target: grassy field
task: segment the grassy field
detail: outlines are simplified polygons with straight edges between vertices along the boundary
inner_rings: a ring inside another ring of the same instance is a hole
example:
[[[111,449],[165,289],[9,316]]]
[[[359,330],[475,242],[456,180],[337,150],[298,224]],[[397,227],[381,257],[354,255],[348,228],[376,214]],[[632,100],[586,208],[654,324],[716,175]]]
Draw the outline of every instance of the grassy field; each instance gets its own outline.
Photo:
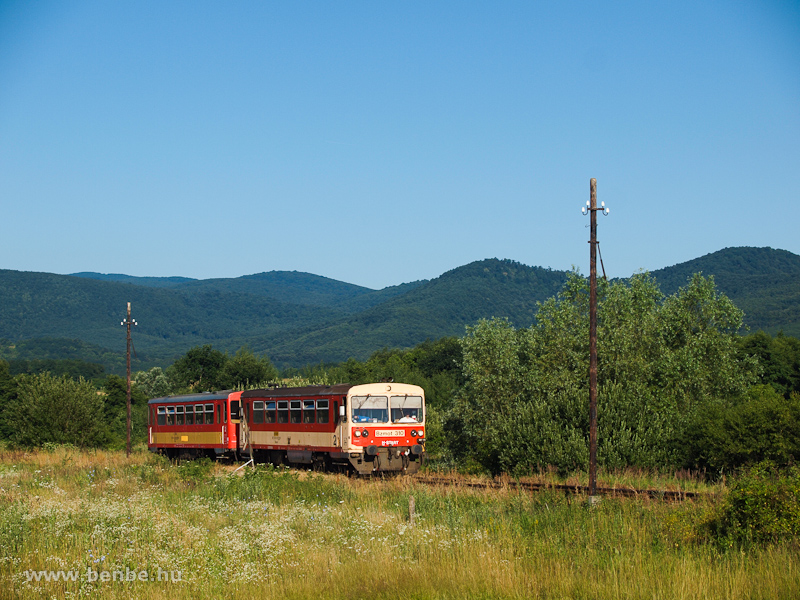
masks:
[[[606,500],[590,509],[582,498],[551,492],[533,495],[512,491],[423,488],[408,477],[379,482],[333,476],[249,468],[234,474],[230,466],[199,462],[176,466],[142,451],[132,454],[57,449],[49,453],[3,452],[0,462],[0,598],[134,598],[155,599],[280,598],[425,599],[466,598],[797,598],[800,593],[800,555],[796,544],[721,550],[698,535],[698,526],[713,513],[715,500],[724,492],[695,481],[688,487],[715,492],[705,500],[672,505],[649,500]],[[675,488],[681,480],[655,480],[646,473],[607,474],[601,483]],[[76,580],[44,581],[48,571],[76,576]],[[409,499],[412,495],[416,507],[414,523],[409,522]]]

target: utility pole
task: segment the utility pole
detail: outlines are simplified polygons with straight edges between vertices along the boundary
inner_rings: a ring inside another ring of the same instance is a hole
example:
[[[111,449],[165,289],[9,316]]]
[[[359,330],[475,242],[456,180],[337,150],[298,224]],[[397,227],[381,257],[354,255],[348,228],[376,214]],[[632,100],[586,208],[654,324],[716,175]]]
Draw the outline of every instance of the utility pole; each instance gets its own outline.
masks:
[[[131,343],[131,325],[137,325],[136,321],[131,319],[131,303],[127,302],[127,319],[120,324],[127,327],[127,347],[126,362],[127,384],[126,404],[127,406],[126,429],[126,453],[129,457],[131,453]]]
[[[596,212],[601,211],[605,216],[610,212],[602,202],[600,207],[597,206],[596,179],[592,178],[590,182],[590,199],[582,210],[584,215],[588,213],[590,217],[590,330],[589,406],[590,426],[590,452],[589,493],[591,498],[596,497],[597,487],[597,279],[596,275],[597,239],[597,227]]]

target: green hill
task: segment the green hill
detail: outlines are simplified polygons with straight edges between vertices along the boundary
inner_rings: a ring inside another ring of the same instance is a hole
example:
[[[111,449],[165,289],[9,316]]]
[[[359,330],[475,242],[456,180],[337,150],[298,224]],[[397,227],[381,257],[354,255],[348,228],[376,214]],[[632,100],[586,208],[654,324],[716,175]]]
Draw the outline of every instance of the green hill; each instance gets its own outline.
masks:
[[[553,295],[562,287],[567,272],[527,266],[509,260],[487,259],[454,269],[395,298],[324,327],[306,330],[273,345],[270,355],[277,364],[345,360],[350,357],[364,358],[381,347],[410,347],[428,339],[464,335],[465,327],[484,317],[505,317],[519,327],[528,326],[533,322],[538,303]]]
[[[701,272],[705,275],[713,275],[718,288],[730,298],[745,312],[745,323],[753,332],[760,329],[774,334],[781,330],[788,335],[800,337],[800,256],[787,251],[769,248],[738,247],[724,249],[684,263],[652,272],[665,294],[673,294],[693,273]]]
[[[197,281],[193,279],[184,277],[139,277],[122,274],[104,274],[92,272],[81,272],[72,274],[70,276],[103,281],[125,283],[149,287],[158,287],[171,288],[187,282]]]
[[[125,351],[125,329],[119,325],[125,316],[127,301],[132,302],[133,316],[140,324],[135,330],[136,349],[154,360],[168,361],[195,345],[209,343],[223,349],[234,350],[241,345],[241,340],[256,334],[277,333],[295,327],[326,323],[343,313],[332,309],[281,302],[261,296],[212,290],[194,292],[58,275],[0,270],[0,337],[14,341],[38,338],[64,338],[83,341],[105,348],[120,348]]]
[[[465,327],[484,317],[505,317],[520,328],[532,323],[539,303],[559,291],[568,273],[527,266],[509,260],[487,259],[462,266],[434,279],[374,290],[306,273],[273,271],[231,279],[193,280],[179,277],[157,278],[82,273],[72,276],[0,270],[0,337],[8,341],[0,346],[0,356],[17,360],[66,358],[101,362],[109,372],[118,372],[125,345],[125,330],[120,325],[128,301],[132,302],[134,318],[141,324],[133,331],[139,366],[166,365],[194,345],[211,344],[220,350],[234,351],[246,343],[257,353],[266,353],[279,367],[366,357],[379,348],[409,347],[428,339],[463,335]],[[667,294],[675,292],[695,271],[714,276],[718,287],[745,311],[748,327],[800,336],[800,256],[769,248],[730,248],[652,273]]]
[[[250,294],[270,298],[286,303],[334,308],[349,313],[365,309],[402,294],[425,283],[425,281],[412,282],[377,290],[351,284],[312,274],[294,271],[272,271],[232,278],[223,278],[200,280],[181,277],[136,277],[118,274],[102,274],[89,272],[77,273],[72,276],[105,281],[128,283],[141,286],[176,289],[192,293],[217,292]]]

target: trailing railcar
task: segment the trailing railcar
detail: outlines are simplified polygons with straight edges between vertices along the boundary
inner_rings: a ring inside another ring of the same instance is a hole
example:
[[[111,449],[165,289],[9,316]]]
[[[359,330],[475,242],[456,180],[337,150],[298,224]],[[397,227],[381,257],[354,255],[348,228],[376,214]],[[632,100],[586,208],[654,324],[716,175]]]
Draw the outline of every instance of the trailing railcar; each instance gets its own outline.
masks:
[[[149,401],[148,446],[149,450],[167,455],[171,458],[208,456],[206,457],[235,456],[238,451],[239,427],[239,405],[241,392],[222,391],[173,396],[153,399]]]
[[[353,386],[348,384],[251,390],[241,393],[242,419],[239,452],[251,455],[255,462],[283,463],[313,465],[319,469],[341,468],[367,474],[379,472],[396,472],[415,473],[419,468],[424,455],[425,437],[425,409],[424,392],[422,387],[399,383],[376,383]]]

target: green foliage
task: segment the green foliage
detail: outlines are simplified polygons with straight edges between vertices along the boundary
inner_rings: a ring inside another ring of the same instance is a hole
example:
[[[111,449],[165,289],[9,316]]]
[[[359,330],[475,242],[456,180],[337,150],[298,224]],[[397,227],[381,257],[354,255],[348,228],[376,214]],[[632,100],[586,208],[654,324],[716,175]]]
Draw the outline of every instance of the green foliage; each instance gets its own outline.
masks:
[[[136,385],[148,399],[163,397],[170,395],[178,386],[173,382],[169,378],[161,367],[154,367],[146,371],[140,371],[134,374],[134,381]]]
[[[185,389],[195,392],[245,388],[263,385],[276,380],[279,374],[267,356],[258,357],[247,347],[240,348],[233,357],[214,348],[209,344],[201,347],[194,347],[173,363],[165,375],[155,370],[140,376],[151,391],[163,391],[167,388],[174,393]]]
[[[791,392],[800,392],[800,339],[787,336],[781,332],[773,338],[762,330],[753,334],[740,338],[740,351],[743,355],[757,358],[761,370],[759,382],[770,385],[787,398]]]
[[[773,387],[765,385],[754,386],[742,399],[710,402],[696,412],[688,428],[686,437],[687,463],[695,467],[706,469],[716,473],[729,472],[742,466],[767,460],[783,465],[789,464],[800,457],[800,394],[794,393],[787,399],[777,393]]]
[[[730,482],[730,489],[716,513],[704,526],[715,541],[724,547],[755,543],[772,543],[788,540],[797,540],[800,536],[800,469],[796,466],[782,470],[767,461],[749,468]]]
[[[241,347],[234,356],[226,358],[221,377],[221,382],[225,388],[240,388],[264,385],[277,379],[278,373],[267,356],[258,357],[247,347]]]
[[[0,357],[12,363],[19,361],[11,371],[15,374],[49,371],[56,374],[68,374],[75,378],[82,376],[86,379],[98,377],[105,372],[125,373],[124,336],[121,352],[115,352],[81,340],[46,337],[39,338],[15,341],[0,339]],[[102,367],[102,372],[97,373],[98,367]]]
[[[105,408],[104,421],[109,435],[108,445],[115,448],[121,448],[125,447],[127,436],[126,426],[127,420],[127,381],[116,375],[109,375],[102,386],[105,394]],[[145,442],[147,438],[147,397],[132,381],[131,392],[131,436],[132,442]]]
[[[14,375],[25,373],[32,374],[45,372],[49,372],[55,376],[66,375],[74,379],[82,378],[87,379],[97,379],[105,376],[105,368],[100,364],[88,362],[82,360],[68,359],[45,359],[13,360],[8,361],[11,373]]]
[[[4,416],[6,407],[14,403],[17,396],[17,388],[15,380],[11,375],[8,363],[4,360],[0,360],[0,439],[9,439],[10,435],[11,429]]]
[[[736,335],[743,316],[728,299],[716,291],[713,280],[696,275],[678,293],[664,299],[653,279],[641,273],[624,282],[600,282],[598,293],[598,461],[609,468],[626,466],[659,467],[679,465],[682,458],[681,439],[690,414],[715,398],[738,398],[755,378],[755,360],[737,354]],[[445,419],[445,429],[451,434],[456,454],[475,459],[491,472],[522,473],[551,464],[563,472],[588,466],[588,282],[573,272],[558,296],[541,303],[535,326],[518,331],[506,319],[485,320],[470,328],[462,341],[465,384],[461,399]]]
[[[171,368],[171,373],[178,384],[194,392],[220,390],[225,388],[225,382],[224,368],[227,358],[223,352],[215,349],[208,344],[201,347],[193,347],[183,356],[174,362]]]
[[[109,438],[105,420],[105,408],[103,399],[91,383],[81,379],[76,381],[66,376],[55,377],[47,373],[32,375],[21,375],[16,378],[17,397],[6,405],[3,416],[12,442],[22,447],[38,447],[46,443],[71,444],[81,447],[100,447],[108,443]]]

